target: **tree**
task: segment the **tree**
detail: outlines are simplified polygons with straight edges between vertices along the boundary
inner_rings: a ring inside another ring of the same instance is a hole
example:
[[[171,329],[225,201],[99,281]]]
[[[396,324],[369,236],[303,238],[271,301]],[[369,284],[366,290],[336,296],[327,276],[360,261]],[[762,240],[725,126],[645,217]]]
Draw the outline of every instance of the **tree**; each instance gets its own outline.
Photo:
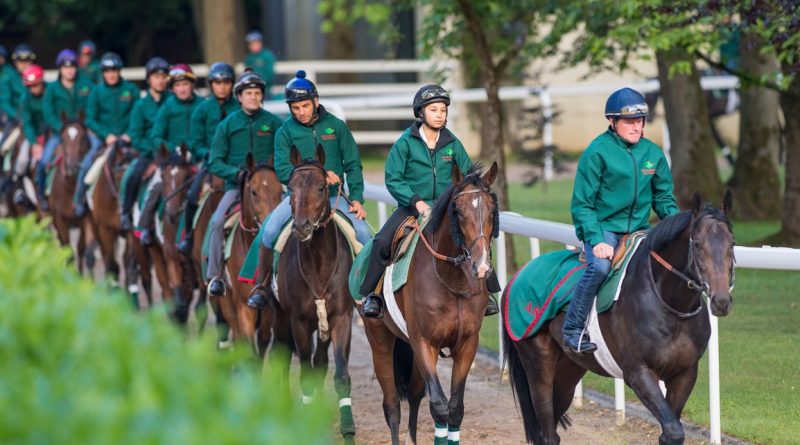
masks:
[[[217,61],[224,61],[233,65],[244,58],[244,51],[243,40],[245,27],[244,5],[242,0],[192,0],[195,26],[198,31],[198,37],[202,44],[204,58],[207,63],[213,63]]]

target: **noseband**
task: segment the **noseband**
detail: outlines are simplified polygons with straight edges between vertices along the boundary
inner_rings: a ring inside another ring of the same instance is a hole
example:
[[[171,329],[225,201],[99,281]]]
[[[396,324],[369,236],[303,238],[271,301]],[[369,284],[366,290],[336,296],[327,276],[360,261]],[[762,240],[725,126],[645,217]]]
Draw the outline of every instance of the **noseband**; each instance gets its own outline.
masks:
[[[342,195],[342,184],[340,179],[338,186],[337,198],[334,206],[330,207],[330,211],[326,211],[328,206],[324,206],[321,213],[312,225],[314,231],[321,227],[323,227],[327,225],[333,217],[337,207],[339,200]],[[321,171],[324,178],[327,178],[327,171],[321,166],[314,164],[306,164],[294,168],[290,177],[290,181],[293,176],[298,172],[305,171]],[[327,188],[327,179],[325,182]]]

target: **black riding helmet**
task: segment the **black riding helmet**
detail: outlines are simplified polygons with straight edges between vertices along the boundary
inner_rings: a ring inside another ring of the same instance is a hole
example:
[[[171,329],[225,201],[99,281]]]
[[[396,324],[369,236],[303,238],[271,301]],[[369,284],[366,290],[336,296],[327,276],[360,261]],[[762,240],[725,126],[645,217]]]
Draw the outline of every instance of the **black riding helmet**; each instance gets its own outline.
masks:
[[[22,43],[16,46],[13,51],[12,56],[12,61],[33,61],[36,59],[36,55],[28,44]]]
[[[423,117],[421,112],[424,107],[432,103],[440,102],[448,106],[450,105],[450,97],[446,90],[441,86],[433,84],[422,86],[414,96],[413,105],[412,104],[414,117],[422,119]]]
[[[233,82],[235,77],[234,70],[232,66],[224,62],[217,62],[212,64],[210,68],[207,80],[209,83],[215,81],[229,81]]]
[[[234,87],[234,94],[237,96],[241,94],[245,89],[252,88],[260,88],[263,94],[266,89],[266,84],[263,80],[260,75],[252,71],[245,71],[238,79]]]
[[[285,102],[288,104],[305,100],[310,99],[318,98],[318,93],[315,84],[306,78],[306,73],[303,69],[296,72],[296,77],[287,83],[285,89]]]
[[[121,57],[115,53],[111,52],[107,52],[101,57],[100,62],[100,66],[102,71],[109,70],[120,70],[124,67]]]
[[[146,71],[146,78],[149,78],[150,75],[154,73],[159,73],[168,74],[170,66],[166,60],[160,57],[152,57],[147,63],[145,67]]]

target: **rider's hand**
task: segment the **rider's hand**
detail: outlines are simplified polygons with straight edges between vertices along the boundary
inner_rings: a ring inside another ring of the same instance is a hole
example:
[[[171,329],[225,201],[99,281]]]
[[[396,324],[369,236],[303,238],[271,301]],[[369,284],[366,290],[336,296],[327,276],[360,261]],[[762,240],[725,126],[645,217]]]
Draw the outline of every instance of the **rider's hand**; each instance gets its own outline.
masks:
[[[129,135],[127,134],[123,134],[118,138],[127,143],[130,143],[131,141],[131,139]]]
[[[39,161],[41,158],[43,154],[43,148],[42,144],[36,143],[34,144],[33,144],[31,148],[32,152],[32,157],[34,161]]]
[[[419,200],[415,205],[416,210],[421,214],[419,215],[426,215],[426,216],[430,214],[431,208],[425,201],[421,200]]]
[[[607,259],[611,259],[614,254],[614,248],[610,245],[602,241],[593,247],[592,252],[596,258]]]
[[[109,134],[105,139],[105,144],[108,146],[110,146],[114,144],[117,140],[117,136],[112,134]]]
[[[363,220],[366,216],[366,212],[364,209],[362,204],[358,201],[352,201],[351,206],[350,204],[349,210],[350,212],[355,214],[357,219]]]
[[[327,184],[330,185],[335,185],[340,183],[341,181],[339,177],[335,172],[331,171],[327,171],[327,177],[326,175]]]

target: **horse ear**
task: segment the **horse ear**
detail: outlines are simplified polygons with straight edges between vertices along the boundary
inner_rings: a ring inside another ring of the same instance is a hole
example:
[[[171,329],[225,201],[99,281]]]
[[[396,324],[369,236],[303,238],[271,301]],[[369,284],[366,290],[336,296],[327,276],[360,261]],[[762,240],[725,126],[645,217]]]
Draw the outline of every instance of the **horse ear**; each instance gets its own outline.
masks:
[[[169,156],[169,153],[165,144],[162,143],[159,148],[158,153],[158,157],[163,161],[167,160]]]
[[[247,154],[246,161],[246,166],[248,170],[248,171],[252,172],[254,170],[255,166],[255,161],[251,151]]]
[[[697,191],[696,190],[692,197],[692,211],[695,217],[698,215],[702,207],[702,199],[699,192]]]
[[[300,152],[299,151],[295,145],[292,145],[292,147],[290,151],[290,162],[295,166],[298,164],[302,161]]]
[[[494,182],[497,176],[498,171],[498,167],[497,162],[493,162],[492,166],[489,169],[482,177],[483,182],[488,186],[491,186]]]
[[[457,163],[456,162],[452,162],[451,173],[451,179],[452,177],[453,184],[458,184],[463,180],[463,176],[459,167]]]
[[[65,112],[63,111],[61,111],[60,116],[60,118],[62,125],[65,125],[67,121],[67,117]]]
[[[733,197],[732,193],[730,189],[727,189],[723,199],[723,211],[726,216],[731,212],[733,204]]]
[[[188,157],[190,153],[186,144],[182,142],[179,146],[179,153],[183,161],[188,161]]]
[[[81,109],[80,111],[79,109],[78,118],[79,122],[83,125],[85,121],[85,113],[83,109]]]
[[[324,150],[320,143],[319,145],[318,143],[316,150],[316,158],[320,164],[324,166],[325,164],[326,158]]]

